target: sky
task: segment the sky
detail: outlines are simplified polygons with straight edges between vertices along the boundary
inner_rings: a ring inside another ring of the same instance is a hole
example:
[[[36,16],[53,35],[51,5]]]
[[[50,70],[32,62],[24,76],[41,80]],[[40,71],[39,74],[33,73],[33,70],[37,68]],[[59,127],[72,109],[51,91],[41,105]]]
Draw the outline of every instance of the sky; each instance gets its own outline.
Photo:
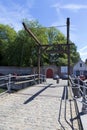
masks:
[[[87,59],[87,0],[0,0],[0,24],[7,24],[14,28],[17,31],[23,28],[23,27],[22,23],[23,19],[34,20],[38,20],[38,21],[41,25],[46,27],[57,26],[57,27],[66,37],[66,26],[64,28],[63,25],[66,25],[66,19],[69,17],[70,19],[70,40],[75,43],[76,47],[77,45],[77,50],[80,54],[81,59],[84,61]]]

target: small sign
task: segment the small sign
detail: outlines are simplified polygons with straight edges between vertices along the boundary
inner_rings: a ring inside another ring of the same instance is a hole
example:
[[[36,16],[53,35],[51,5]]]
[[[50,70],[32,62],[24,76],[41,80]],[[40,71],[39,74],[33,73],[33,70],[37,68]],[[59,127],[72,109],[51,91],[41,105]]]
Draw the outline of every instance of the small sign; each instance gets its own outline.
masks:
[[[67,73],[68,71],[68,67],[66,66],[62,66],[61,69],[61,73]]]

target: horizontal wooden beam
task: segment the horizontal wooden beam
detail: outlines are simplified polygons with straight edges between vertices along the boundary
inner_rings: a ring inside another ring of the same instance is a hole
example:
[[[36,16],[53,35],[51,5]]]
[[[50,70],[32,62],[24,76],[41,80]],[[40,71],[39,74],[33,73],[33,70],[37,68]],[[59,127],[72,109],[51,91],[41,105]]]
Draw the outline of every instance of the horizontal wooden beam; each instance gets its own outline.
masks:
[[[72,43],[70,44],[52,44],[48,45],[50,44],[45,45],[41,45],[42,51],[40,52],[45,53],[43,52],[50,53],[68,53],[68,46],[75,45]],[[54,49],[53,50],[53,48],[54,48]]]
[[[50,53],[55,54],[62,54],[66,53],[67,55],[68,51],[67,49],[62,49],[64,50],[46,50],[47,55],[48,54],[52,54]]]
[[[48,47],[46,48],[50,47],[48,48],[53,47],[67,47],[71,45],[75,45],[72,43],[68,44],[52,44],[40,45],[43,47]]]

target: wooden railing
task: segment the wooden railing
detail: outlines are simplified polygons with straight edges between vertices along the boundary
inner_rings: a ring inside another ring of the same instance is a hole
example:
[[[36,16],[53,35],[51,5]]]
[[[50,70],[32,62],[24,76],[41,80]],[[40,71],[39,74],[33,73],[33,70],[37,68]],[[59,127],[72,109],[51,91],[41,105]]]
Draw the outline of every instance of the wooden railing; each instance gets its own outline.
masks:
[[[10,74],[9,75],[1,76],[0,79],[0,88],[7,88],[8,92],[9,92],[14,89],[14,90],[18,90],[32,85],[44,82],[46,81],[46,79],[45,75],[40,74],[40,76],[38,76],[38,74],[26,75],[18,76]],[[39,78],[40,77],[40,80]]]

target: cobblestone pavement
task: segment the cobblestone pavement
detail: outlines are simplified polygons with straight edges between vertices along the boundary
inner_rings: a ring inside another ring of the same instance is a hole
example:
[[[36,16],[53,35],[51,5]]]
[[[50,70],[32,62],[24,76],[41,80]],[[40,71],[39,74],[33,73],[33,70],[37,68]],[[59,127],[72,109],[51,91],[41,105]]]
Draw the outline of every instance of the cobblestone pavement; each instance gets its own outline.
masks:
[[[50,79],[49,82],[50,83],[52,82],[53,84],[49,86],[50,85],[45,84],[41,84],[31,87],[25,89],[18,92],[0,96],[0,130],[79,130],[77,120],[73,120],[76,116],[75,111],[74,104],[73,100],[69,100],[69,99],[66,100],[62,97],[64,97],[64,85],[62,84],[66,84],[65,82],[61,81],[60,84],[57,84],[53,81],[50,82]]]

